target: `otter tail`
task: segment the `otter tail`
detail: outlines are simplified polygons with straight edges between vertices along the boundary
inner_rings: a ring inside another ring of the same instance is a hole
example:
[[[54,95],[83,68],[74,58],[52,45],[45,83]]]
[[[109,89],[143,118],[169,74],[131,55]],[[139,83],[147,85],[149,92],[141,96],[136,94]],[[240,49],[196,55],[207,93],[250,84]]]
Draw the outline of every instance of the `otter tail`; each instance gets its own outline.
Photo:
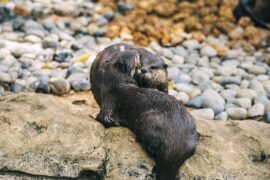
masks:
[[[176,180],[176,176],[181,165],[183,164],[184,160],[179,162],[174,161],[176,160],[168,161],[168,159],[163,161],[160,159],[159,158],[156,162],[156,180]]]

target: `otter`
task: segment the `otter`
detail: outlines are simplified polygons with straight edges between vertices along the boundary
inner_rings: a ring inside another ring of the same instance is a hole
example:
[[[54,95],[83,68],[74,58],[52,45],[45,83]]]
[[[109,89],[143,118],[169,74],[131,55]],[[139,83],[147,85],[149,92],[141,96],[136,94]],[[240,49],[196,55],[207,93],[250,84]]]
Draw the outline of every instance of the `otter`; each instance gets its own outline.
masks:
[[[101,110],[96,120],[100,122],[106,127],[115,126],[124,126],[133,131],[137,138],[144,148],[154,159],[156,163],[155,168],[156,176],[156,180],[175,180],[178,170],[185,160],[192,156],[196,150],[197,140],[197,132],[194,118],[185,109],[177,99],[165,93],[155,89],[139,87],[132,74],[140,67],[140,60],[137,54],[133,51],[123,51],[114,55],[115,61],[110,61],[106,62],[102,73],[103,79],[101,83]]]
[[[99,105],[101,104],[101,92],[100,83],[102,80],[101,73],[104,69],[103,64],[108,61],[114,62],[115,60],[112,55],[128,50],[132,50],[140,57],[140,61],[141,67],[137,69],[133,76],[133,77],[137,82],[140,87],[153,88],[157,89],[164,92],[168,92],[167,85],[168,87],[167,70],[167,66],[161,58],[157,56],[145,49],[141,47],[136,46],[123,43],[116,43],[118,44],[111,45],[106,48],[98,54],[93,63],[91,67],[90,74],[90,81],[94,97]]]
[[[240,0],[239,3],[234,10],[233,13],[236,19],[236,22],[238,22],[241,17],[244,16],[249,16],[256,26],[264,28],[270,30],[270,25],[266,24],[270,22],[270,11],[269,13],[270,5],[270,1],[260,0]]]

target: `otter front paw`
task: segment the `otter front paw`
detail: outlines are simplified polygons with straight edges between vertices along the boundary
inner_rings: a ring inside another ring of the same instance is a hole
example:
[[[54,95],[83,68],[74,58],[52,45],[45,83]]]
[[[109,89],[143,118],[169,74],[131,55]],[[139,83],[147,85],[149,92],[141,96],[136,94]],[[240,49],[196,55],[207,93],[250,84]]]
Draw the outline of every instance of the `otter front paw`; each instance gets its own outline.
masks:
[[[109,115],[105,115],[101,113],[99,113],[96,119],[106,127],[114,126],[118,126],[119,125],[118,121],[114,119]]]

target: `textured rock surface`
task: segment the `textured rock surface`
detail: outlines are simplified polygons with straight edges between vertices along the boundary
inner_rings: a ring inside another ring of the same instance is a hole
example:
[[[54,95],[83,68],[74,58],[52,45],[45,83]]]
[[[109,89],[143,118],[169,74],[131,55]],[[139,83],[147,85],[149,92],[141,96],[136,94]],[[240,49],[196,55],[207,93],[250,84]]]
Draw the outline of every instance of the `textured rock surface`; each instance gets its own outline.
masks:
[[[154,162],[147,155],[136,141],[132,132],[125,128],[120,127],[104,129],[102,125],[88,116],[94,116],[99,110],[91,95],[84,93],[61,98],[42,94],[22,94],[0,97],[0,179],[67,179],[71,178],[82,179],[108,179],[116,180],[121,179],[138,180],[152,179],[151,173]],[[186,162],[179,173],[181,179],[270,179],[270,125],[262,122],[250,121],[213,121],[198,119],[196,120],[199,136],[199,143],[195,155]]]

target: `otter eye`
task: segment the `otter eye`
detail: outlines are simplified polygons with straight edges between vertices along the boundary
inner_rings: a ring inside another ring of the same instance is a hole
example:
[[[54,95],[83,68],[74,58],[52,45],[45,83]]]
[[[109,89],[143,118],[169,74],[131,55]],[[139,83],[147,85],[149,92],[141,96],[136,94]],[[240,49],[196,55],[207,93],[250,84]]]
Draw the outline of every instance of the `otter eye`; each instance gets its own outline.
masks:
[[[153,70],[158,69],[158,67],[156,66],[151,66],[152,71]]]
[[[168,68],[168,65],[167,64],[163,64],[163,68],[166,69]]]

